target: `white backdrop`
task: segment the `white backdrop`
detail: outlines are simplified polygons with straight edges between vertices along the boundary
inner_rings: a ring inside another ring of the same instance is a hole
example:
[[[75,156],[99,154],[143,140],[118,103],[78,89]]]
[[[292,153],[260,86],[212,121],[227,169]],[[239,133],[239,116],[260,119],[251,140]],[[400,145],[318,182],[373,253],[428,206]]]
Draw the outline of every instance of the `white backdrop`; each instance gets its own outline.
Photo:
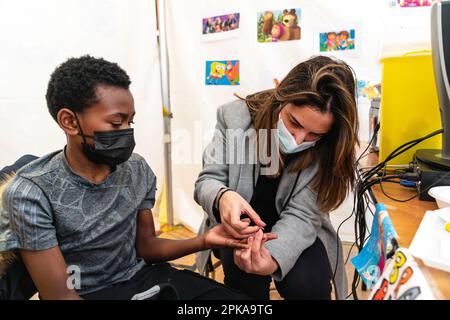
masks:
[[[215,122],[216,107],[233,99],[233,92],[244,96],[255,91],[273,87],[273,78],[281,79],[293,66],[314,54],[318,54],[318,33],[342,29],[356,28],[360,49],[355,53],[341,53],[338,57],[348,62],[355,70],[358,78],[375,83],[381,82],[381,67],[379,59],[384,47],[405,49],[423,45],[427,46],[429,41],[429,8],[390,8],[390,0],[281,0],[277,1],[263,0],[194,0],[190,1],[176,0],[168,0],[167,9],[167,19],[171,83],[171,104],[174,115],[173,124],[173,158],[174,208],[179,220],[196,230],[200,224],[203,214],[202,210],[193,200],[194,183],[201,168],[201,155],[204,145],[210,141]],[[302,8],[300,23],[303,38],[299,41],[292,41],[273,43],[257,43],[257,12],[286,9]],[[210,42],[201,42],[202,18],[240,12],[240,27],[239,36],[225,40]],[[205,60],[240,60],[240,86],[204,86]],[[362,140],[368,140],[368,101],[360,100],[359,107],[361,128],[360,135]],[[346,201],[336,214],[332,215],[335,225],[350,213],[352,201]],[[348,221],[341,233],[345,239],[353,239],[352,221]]]
[[[156,13],[154,1],[148,0],[123,1],[119,0],[38,0],[0,0],[0,121],[1,125],[0,144],[0,167],[10,164],[23,154],[27,153],[40,156],[63,147],[66,137],[48,113],[45,100],[46,89],[50,74],[57,66],[68,58],[88,54],[115,62],[127,71],[132,81],[131,90],[134,96],[136,112],[135,123],[136,152],[144,156],[158,177],[158,186],[162,185],[163,172],[163,130],[158,51],[156,33]]]
[[[318,33],[332,30],[356,28],[360,48],[357,52],[338,55],[354,67],[359,78],[376,84],[381,78],[381,67],[378,60],[384,47],[405,49],[405,43],[411,49],[429,45],[429,8],[391,9],[389,4],[392,0],[227,0],[166,0],[171,88],[171,102],[173,114],[173,179],[175,218],[196,231],[204,214],[193,200],[193,186],[201,167],[201,156],[204,146],[210,141],[215,122],[216,107],[234,98],[233,93],[244,95],[273,86],[273,78],[281,79],[294,65],[318,52]],[[24,153],[43,155],[64,145],[65,137],[47,112],[44,96],[49,75],[55,67],[69,57],[90,54],[117,62],[130,74],[137,112],[135,128],[137,144],[136,151],[145,157],[158,176],[158,187],[161,191],[163,176],[163,135],[158,54],[157,50],[155,5],[153,0],[124,1],[120,0],[0,0],[0,119],[1,123],[0,148],[0,167],[11,163]],[[258,43],[256,26],[257,12],[299,7],[302,11],[300,22],[303,38],[299,41],[272,43]],[[239,35],[235,38],[212,42],[201,42],[201,22],[204,17],[226,14],[238,11],[241,15]],[[205,60],[240,59],[241,85],[234,87],[204,86]],[[368,140],[368,100],[360,100],[361,140]],[[347,215],[352,203],[348,200],[333,218],[337,222]],[[347,225],[351,235],[351,220]]]

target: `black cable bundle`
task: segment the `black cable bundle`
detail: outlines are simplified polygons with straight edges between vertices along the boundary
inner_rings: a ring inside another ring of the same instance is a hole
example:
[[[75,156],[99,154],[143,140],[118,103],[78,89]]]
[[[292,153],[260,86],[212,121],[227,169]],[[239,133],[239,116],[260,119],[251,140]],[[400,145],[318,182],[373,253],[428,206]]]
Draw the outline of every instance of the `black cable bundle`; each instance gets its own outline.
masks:
[[[375,205],[377,201],[371,189],[374,184],[380,184],[383,194],[395,201],[399,201],[403,202],[411,200],[419,195],[418,194],[411,198],[402,200],[396,199],[386,194],[382,187],[382,182],[395,183],[399,183],[399,179],[405,177],[397,171],[396,174],[390,175],[386,174],[387,163],[399,155],[412,148],[421,142],[443,132],[442,128],[423,137],[408,142],[397,148],[386,157],[383,161],[366,171],[359,169],[359,162],[365,155],[377,134],[379,127],[379,123],[374,131],[372,138],[367,147],[359,157],[355,163],[355,167],[357,172],[357,181],[354,196],[354,205],[351,215],[344,220],[338,227],[337,232],[339,235],[339,228],[355,214],[355,223],[354,227],[355,235],[355,241],[351,247],[345,262],[347,263],[352,250],[355,245],[360,253],[366,241],[370,235],[366,221],[366,213],[368,209],[374,215],[370,207],[371,204]],[[355,269],[352,284],[351,294],[347,298],[353,295],[354,299],[358,300],[356,289],[361,279],[357,271]],[[337,267],[337,261],[336,265],[335,272]],[[366,237],[366,230],[368,234]]]

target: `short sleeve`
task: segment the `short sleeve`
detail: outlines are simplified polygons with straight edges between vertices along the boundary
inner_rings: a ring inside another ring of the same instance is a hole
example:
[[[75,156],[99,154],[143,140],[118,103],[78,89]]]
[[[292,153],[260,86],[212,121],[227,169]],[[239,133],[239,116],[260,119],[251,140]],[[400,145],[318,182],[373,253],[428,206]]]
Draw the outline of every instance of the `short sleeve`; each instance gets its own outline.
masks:
[[[157,191],[156,184],[157,180],[155,175],[150,167],[144,159],[142,159],[142,162],[144,173],[146,189],[146,194],[144,199],[139,207],[139,210],[146,209],[152,209],[154,205],[155,201],[156,189]]]
[[[53,218],[52,208],[46,196],[40,187],[30,180],[16,175],[6,186],[2,194],[0,229],[0,251],[4,251],[12,249],[24,249],[34,251],[45,250],[57,246],[58,244]]]

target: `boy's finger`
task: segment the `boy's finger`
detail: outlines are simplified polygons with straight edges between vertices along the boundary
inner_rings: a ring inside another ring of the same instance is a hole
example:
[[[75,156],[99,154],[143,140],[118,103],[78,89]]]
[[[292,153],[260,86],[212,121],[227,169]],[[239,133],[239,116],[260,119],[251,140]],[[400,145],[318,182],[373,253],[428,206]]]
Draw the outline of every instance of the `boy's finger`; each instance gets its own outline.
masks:
[[[278,235],[274,233],[264,233],[263,236],[263,240],[265,241],[274,240],[272,239],[277,239],[278,237]]]
[[[227,244],[228,246],[229,247],[237,249],[247,249],[249,248],[249,244],[245,243],[242,243],[236,240],[232,240],[230,239]]]
[[[239,233],[230,226],[224,224],[224,228],[227,233],[233,237],[237,239],[245,239],[249,236],[243,235]]]

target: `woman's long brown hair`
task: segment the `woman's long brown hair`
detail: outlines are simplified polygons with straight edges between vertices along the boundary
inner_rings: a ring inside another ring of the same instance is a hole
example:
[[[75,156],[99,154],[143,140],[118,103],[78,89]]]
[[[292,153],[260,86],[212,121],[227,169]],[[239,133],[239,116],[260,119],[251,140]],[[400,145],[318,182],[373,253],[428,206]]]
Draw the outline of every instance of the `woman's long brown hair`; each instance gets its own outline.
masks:
[[[254,127],[258,131],[262,129],[276,129],[279,111],[289,102],[298,107],[310,106],[324,113],[331,112],[335,118],[331,130],[317,142],[316,146],[300,153],[290,167],[293,172],[298,172],[306,168],[318,159],[318,171],[310,186],[317,192],[319,206],[323,211],[327,212],[337,208],[344,200],[350,189],[354,187],[355,177],[355,169],[356,147],[359,143],[358,136],[358,121],[354,73],[350,66],[344,62],[323,56],[317,56],[295,66],[275,89],[259,92],[249,95],[245,99],[253,120]],[[285,155],[280,154],[280,164],[278,176],[284,167]],[[270,146],[270,134],[265,142]],[[271,150],[269,146],[266,150]]]

